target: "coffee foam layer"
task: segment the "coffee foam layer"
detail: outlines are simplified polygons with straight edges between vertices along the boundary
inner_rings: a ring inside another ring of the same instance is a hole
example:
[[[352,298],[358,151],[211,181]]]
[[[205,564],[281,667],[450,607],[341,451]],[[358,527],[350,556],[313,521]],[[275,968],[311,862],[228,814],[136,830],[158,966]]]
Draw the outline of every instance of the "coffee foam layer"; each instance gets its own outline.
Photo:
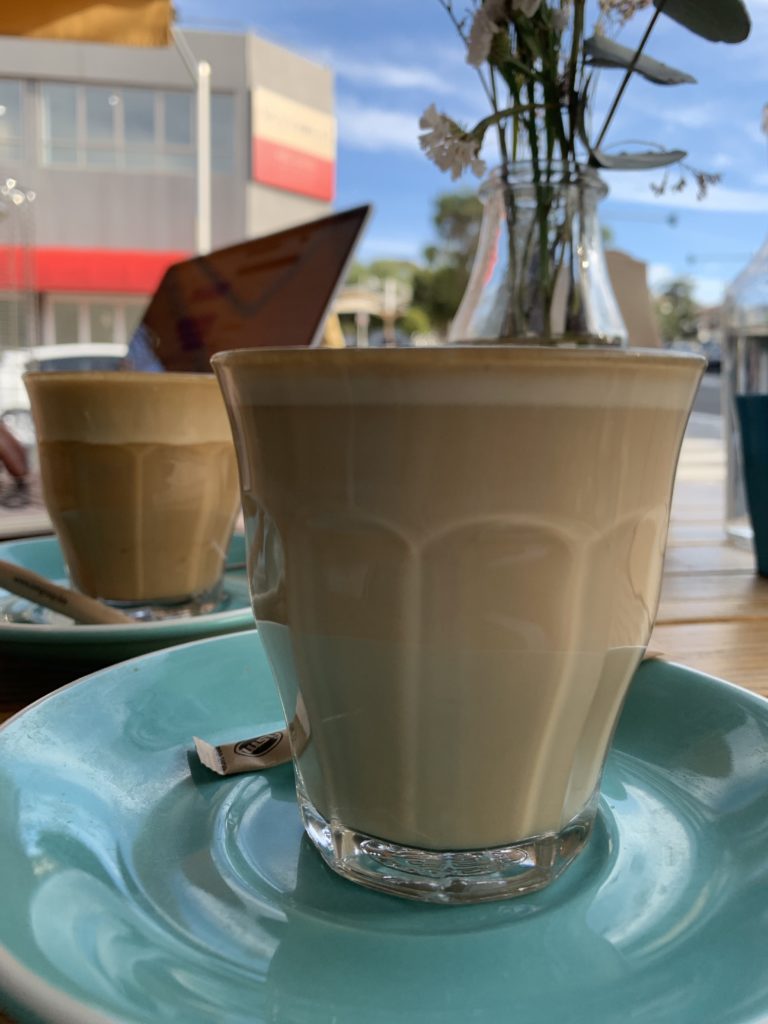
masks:
[[[78,441],[111,445],[157,443],[181,445],[231,441],[231,433],[224,403],[215,377],[211,375],[118,372],[109,373],[67,373],[45,372],[27,374],[24,379],[30,396],[38,439],[46,441]]]
[[[541,349],[518,347],[478,347],[405,350],[252,350],[218,354],[211,360],[224,388],[236,392],[238,404],[260,406],[329,405],[333,406],[400,405],[462,405],[470,393],[473,405],[558,407],[679,409],[687,404],[688,396],[697,384],[704,364],[699,358],[648,350]]]

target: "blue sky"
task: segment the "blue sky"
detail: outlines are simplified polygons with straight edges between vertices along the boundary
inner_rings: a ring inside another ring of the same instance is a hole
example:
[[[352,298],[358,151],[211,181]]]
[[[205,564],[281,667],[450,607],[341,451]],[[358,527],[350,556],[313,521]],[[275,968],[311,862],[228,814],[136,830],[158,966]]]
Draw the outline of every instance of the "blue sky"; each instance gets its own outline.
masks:
[[[357,255],[365,261],[378,257],[416,259],[432,238],[431,217],[435,196],[457,186],[475,187],[477,180],[469,173],[455,185],[426,159],[418,147],[418,118],[430,102],[456,119],[470,124],[489,111],[476,74],[465,64],[462,43],[437,0],[178,0],[180,24],[226,30],[249,30],[331,67],[335,73],[339,136],[336,208],[372,201],[376,210]],[[635,78],[624,97],[606,144],[639,139],[688,150],[691,165],[722,174],[724,180],[699,203],[692,184],[681,194],[655,198],[648,184],[661,173],[616,172],[606,177],[611,193],[601,206],[601,221],[612,229],[615,246],[648,263],[650,283],[656,288],[674,276],[688,276],[694,283],[698,300],[706,304],[719,302],[724,288],[768,235],[768,140],[760,131],[761,110],[768,99],[768,0],[746,0],[754,23],[749,40],[736,46],[703,42],[669,19],[659,19],[646,52],[696,76],[698,84],[660,88]],[[630,46],[646,25],[651,12],[643,10],[617,39]],[[599,84],[601,103],[606,104],[619,80],[618,72],[602,71]]]

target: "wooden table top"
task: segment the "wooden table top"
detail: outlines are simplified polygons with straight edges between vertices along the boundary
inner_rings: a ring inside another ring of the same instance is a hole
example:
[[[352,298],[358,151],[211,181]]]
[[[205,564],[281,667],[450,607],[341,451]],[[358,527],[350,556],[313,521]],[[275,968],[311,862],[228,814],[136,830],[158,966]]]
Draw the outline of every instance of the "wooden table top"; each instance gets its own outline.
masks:
[[[676,481],[660,605],[650,647],[666,658],[729,681],[768,697],[768,580],[756,576],[752,552],[732,545],[726,537],[723,518],[725,466],[721,442],[685,439]],[[0,1024],[12,1024],[11,1019],[0,1012]]]
[[[724,495],[725,465],[722,441],[686,438],[681,455],[674,494],[661,598],[650,648],[660,651],[665,658],[741,685],[768,698],[768,580],[756,575],[753,552],[728,541],[724,524]]]

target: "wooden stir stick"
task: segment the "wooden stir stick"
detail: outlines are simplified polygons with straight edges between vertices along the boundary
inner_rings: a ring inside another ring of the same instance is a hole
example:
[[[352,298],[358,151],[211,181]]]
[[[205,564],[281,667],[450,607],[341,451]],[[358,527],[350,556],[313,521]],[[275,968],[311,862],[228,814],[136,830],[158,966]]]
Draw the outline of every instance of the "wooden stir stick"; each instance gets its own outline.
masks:
[[[137,624],[131,617],[97,600],[56,584],[50,580],[26,568],[0,559],[0,587],[44,607],[54,610],[82,624]]]

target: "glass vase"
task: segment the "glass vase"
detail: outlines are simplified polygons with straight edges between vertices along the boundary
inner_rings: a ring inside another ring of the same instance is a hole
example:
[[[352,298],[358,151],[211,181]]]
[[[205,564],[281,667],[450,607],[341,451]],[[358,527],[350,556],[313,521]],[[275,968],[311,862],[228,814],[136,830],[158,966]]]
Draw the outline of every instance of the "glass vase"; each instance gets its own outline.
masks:
[[[531,342],[569,342],[626,347],[627,334],[612,287],[604,253],[598,213],[598,201],[607,194],[607,188],[593,169],[581,166],[575,171],[553,164],[535,174],[532,163],[505,165],[493,171],[479,190],[484,209],[479,241],[468,284],[449,333],[449,341],[496,340]]]
[[[724,425],[726,454],[726,486],[725,507],[726,533],[729,539],[740,547],[751,548],[753,541],[753,530],[747,504],[740,432],[737,410],[739,396],[768,394],[768,237],[761,247],[728,287],[723,304],[724,349],[722,355],[721,388],[721,407]]]

